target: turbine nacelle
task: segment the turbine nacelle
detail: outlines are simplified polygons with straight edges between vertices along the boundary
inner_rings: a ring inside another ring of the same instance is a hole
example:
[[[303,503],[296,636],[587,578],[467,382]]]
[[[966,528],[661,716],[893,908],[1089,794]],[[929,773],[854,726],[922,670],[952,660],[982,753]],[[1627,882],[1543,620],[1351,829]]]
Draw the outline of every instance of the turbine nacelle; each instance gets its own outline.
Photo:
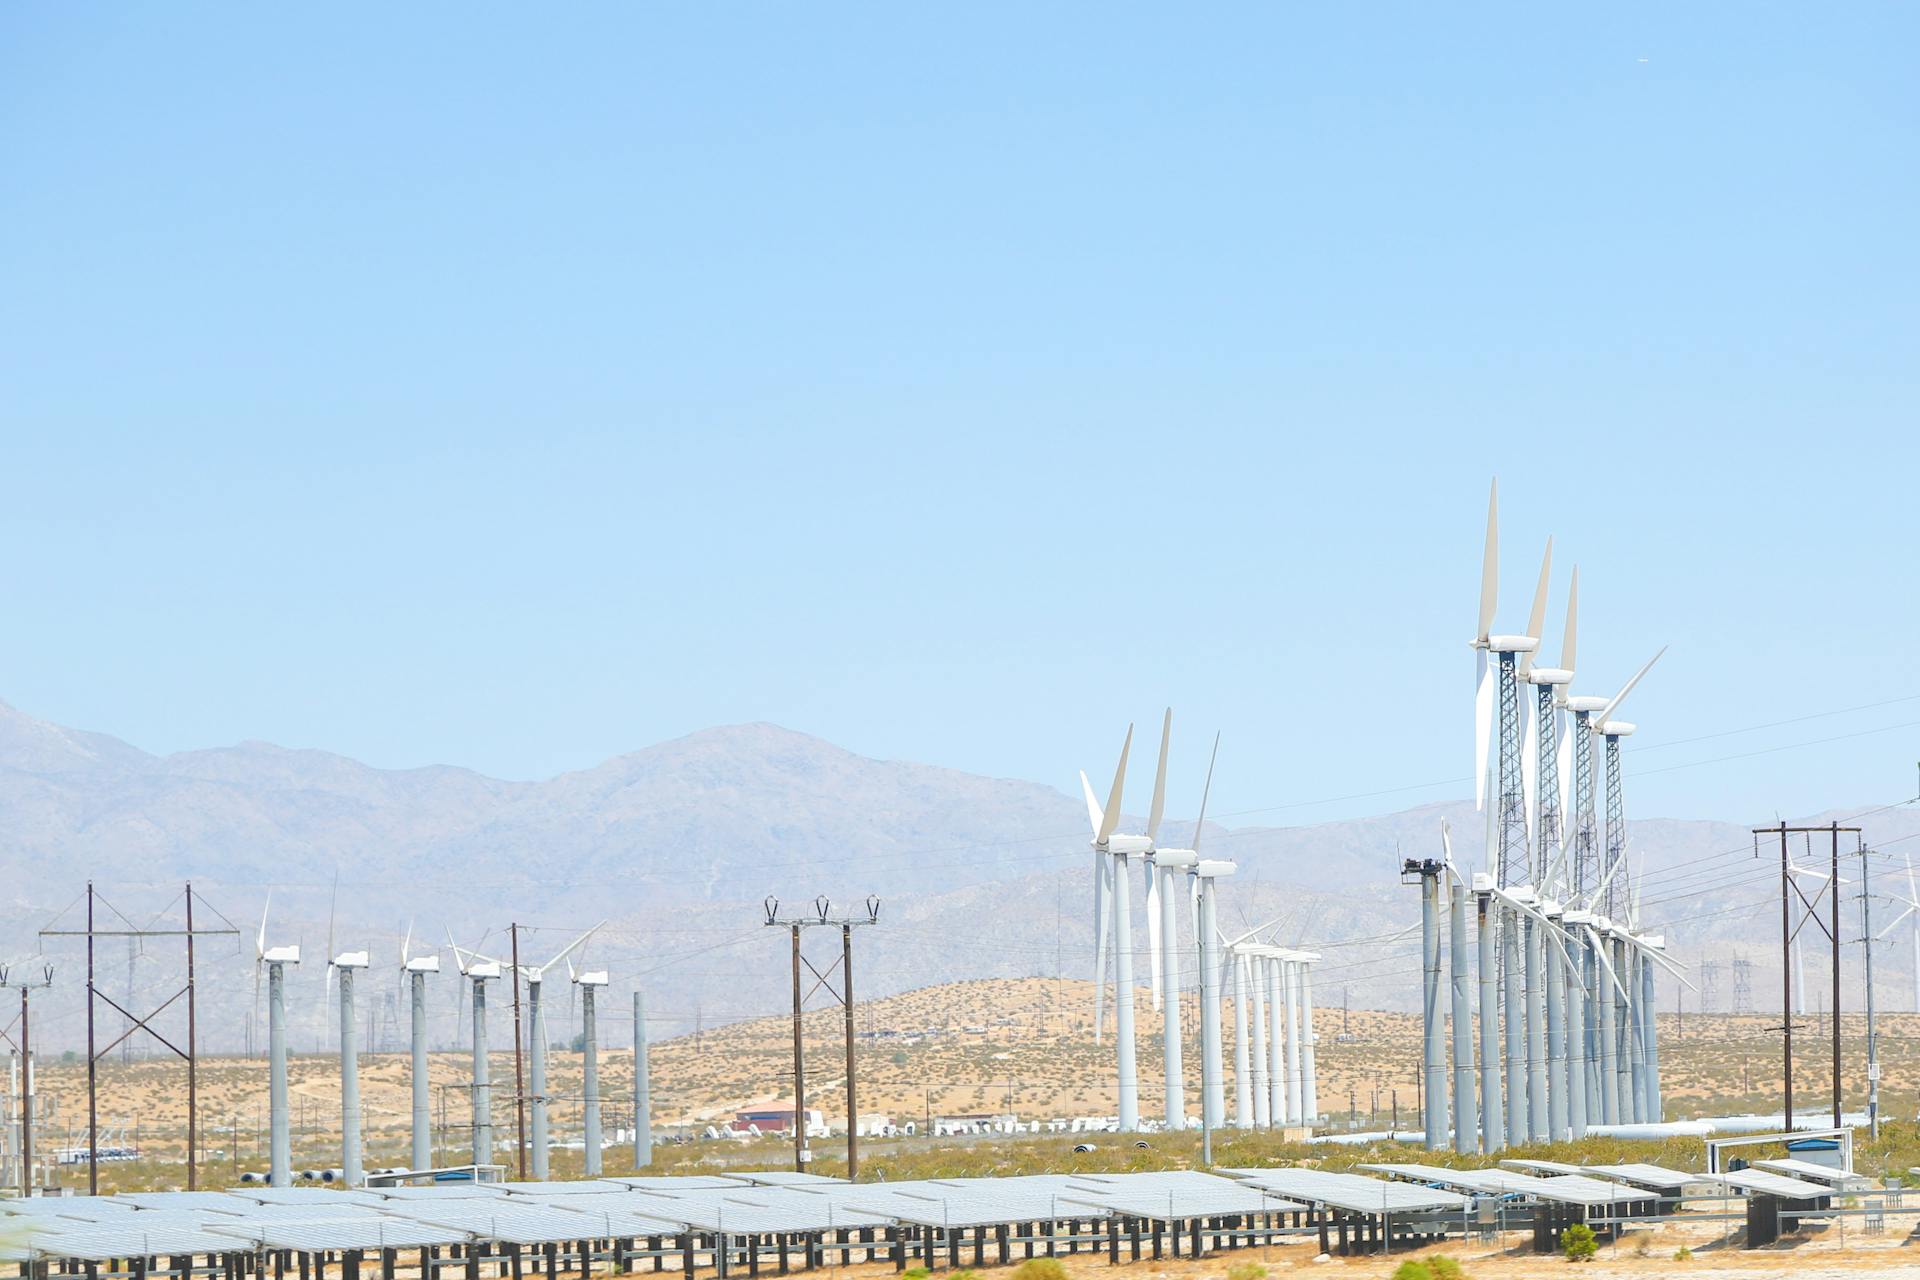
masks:
[[[486,960],[476,962],[468,966],[465,971],[465,976],[478,980],[491,980],[498,979],[502,976],[503,970],[501,964],[496,961]]]
[[[1115,834],[1109,836],[1104,845],[1097,843],[1093,847],[1107,853],[1118,855],[1147,854],[1154,851],[1154,841],[1146,835]]]
[[[1538,686],[1562,687],[1570,684],[1574,672],[1561,668],[1551,668],[1535,666],[1529,669],[1523,678],[1529,683]]]
[[[1611,699],[1589,695],[1567,696],[1564,703],[1565,709],[1577,713],[1593,713],[1603,711],[1609,706]]]
[[[1530,654],[1538,649],[1539,641],[1536,637],[1525,635],[1491,635],[1485,640],[1484,647],[1493,652],[1500,653]]]
[[[1199,861],[1197,853],[1192,850],[1159,848],[1153,851],[1151,856],[1154,866],[1175,870],[1190,869]]]
[[[330,961],[331,967],[338,969],[360,969],[369,967],[370,961],[368,953],[364,951],[341,953]]]
[[[438,955],[430,955],[411,958],[403,964],[403,970],[410,973],[436,973],[440,971],[440,959]]]
[[[278,947],[264,948],[260,950],[260,959],[269,964],[300,964],[300,948],[296,945]]]
[[[1594,730],[1605,737],[1616,738],[1629,736],[1634,732],[1637,726],[1633,723],[1608,719],[1597,726]]]
[[[1233,875],[1237,870],[1237,864],[1229,860],[1199,859],[1194,864],[1192,870],[1195,875],[1204,879],[1212,879]]]
[[[608,986],[609,978],[607,971],[583,971],[573,975],[572,980],[576,985],[594,987]]]

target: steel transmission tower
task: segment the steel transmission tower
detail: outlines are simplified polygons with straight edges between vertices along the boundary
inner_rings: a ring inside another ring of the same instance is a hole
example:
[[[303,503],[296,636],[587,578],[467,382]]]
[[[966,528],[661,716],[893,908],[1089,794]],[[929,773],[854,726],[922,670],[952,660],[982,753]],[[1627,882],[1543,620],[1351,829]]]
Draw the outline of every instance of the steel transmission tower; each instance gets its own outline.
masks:
[[[1751,961],[1744,957],[1737,957],[1732,963],[1733,985],[1733,1012],[1737,1014],[1750,1014],[1752,1010],[1752,998]]]
[[[1503,888],[1531,884],[1525,789],[1523,777],[1520,705],[1515,652],[1504,649],[1497,654],[1499,664],[1498,801],[1498,884]]]

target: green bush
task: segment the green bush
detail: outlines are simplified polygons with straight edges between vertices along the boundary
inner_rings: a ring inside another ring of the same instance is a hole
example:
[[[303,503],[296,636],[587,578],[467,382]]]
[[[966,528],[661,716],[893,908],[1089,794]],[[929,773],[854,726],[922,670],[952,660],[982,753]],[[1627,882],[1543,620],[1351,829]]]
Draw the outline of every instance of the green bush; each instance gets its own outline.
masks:
[[[1227,1272],[1227,1280],[1267,1280],[1270,1273],[1268,1267],[1256,1262],[1246,1261],[1234,1264]]]
[[[1594,1231],[1584,1223],[1575,1223],[1566,1228],[1561,1234],[1560,1243],[1562,1251],[1568,1261],[1578,1262],[1591,1260],[1597,1251],[1597,1243]]]
[[[929,1280],[931,1272],[926,1266],[916,1266],[903,1271],[903,1280]]]
[[[1037,1257],[1021,1262],[1012,1273],[1012,1280],[1067,1280],[1068,1273],[1063,1265],[1057,1258]]]
[[[1425,1260],[1409,1259],[1399,1264],[1392,1274],[1392,1280],[1435,1280],[1433,1270]]]
[[[1435,1280],[1464,1280],[1464,1272],[1459,1263],[1451,1257],[1442,1255],[1427,1259],[1428,1266]]]
[[[1692,1260],[1693,1255],[1691,1249],[1685,1245],[1681,1245],[1675,1252],[1673,1256],[1674,1260],[1683,1262]]]

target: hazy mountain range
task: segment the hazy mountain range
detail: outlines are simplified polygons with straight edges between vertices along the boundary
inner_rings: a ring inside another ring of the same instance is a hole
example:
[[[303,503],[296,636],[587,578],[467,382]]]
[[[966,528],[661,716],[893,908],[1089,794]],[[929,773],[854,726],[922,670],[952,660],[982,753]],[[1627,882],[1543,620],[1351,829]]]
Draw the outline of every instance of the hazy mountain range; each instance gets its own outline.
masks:
[[[371,949],[375,1041],[388,1034],[386,998],[402,932],[501,953],[509,921],[523,924],[522,958],[544,959],[574,928],[609,919],[588,955],[612,972],[617,997],[641,984],[655,1036],[777,1010],[790,998],[785,940],[763,926],[762,897],[779,896],[786,912],[825,893],[836,916],[877,894],[882,924],[858,935],[856,981],[862,995],[975,976],[1087,975],[1091,968],[1090,876],[1084,804],[1055,787],[855,755],[816,738],[763,723],[715,728],[613,758],[594,768],[536,782],[499,781],[455,766],[383,771],[334,754],[256,742],[157,757],[105,734],[67,729],[0,706],[0,960],[34,952],[41,927],[79,928],[87,880],[101,890],[100,926],[178,926],[180,882],[194,878],[204,927],[222,912],[243,936],[204,939],[199,951],[202,1043],[242,1045],[254,999],[253,936],[271,888],[270,942],[301,941],[307,959],[294,983],[299,1048],[320,1042],[329,917],[336,950]],[[1234,932],[1275,918],[1290,941],[1323,950],[1320,1003],[1407,1009],[1417,1001],[1412,937],[1388,938],[1417,923],[1416,891],[1399,883],[1400,857],[1433,855],[1441,816],[1454,822],[1460,856],[1472,857],[1480,821],[1464,801],[1309,827],[1218,827],[1210,823],[1205,848],[1240,861],[1241,873],[1223,893],[1222,926]],[[1778,846],[1756,862],[1747,822],[1634,821],[1632,848],[1647,861],[1646,910],[1684,958],[1752,957],[1756,1008],[1778,998]],[[99,988],[123,1003],[155,1004],[179,985],[179,940],[147,940],[129,962],[129,943],[116,937],[96,944]],[[48,939],[58,987],[40,1002],[35,1037],[43,1044],[79,1044],[85,953],[76,939]],[[1876,957],[1891,1007],[1912,1006],[1911,947],[1902,936]],[[1920,834],[1920,814],[1904,806],[1871,815],[1868,838],[1883,842]],[[436,1039],[455,1041],[457,982],[444,976],[436,987]],[[1859,903],[1846,899],[1842,937],[1858,942]],[[1732,968],[1722,963],[1718,1007],[1729,1008]],[[1185,843],[1191,824],[1169,822],[1165,836]],[[817,942],[824,970],[837,934]],[[1879,887],[1905,892],[1903,871]]]

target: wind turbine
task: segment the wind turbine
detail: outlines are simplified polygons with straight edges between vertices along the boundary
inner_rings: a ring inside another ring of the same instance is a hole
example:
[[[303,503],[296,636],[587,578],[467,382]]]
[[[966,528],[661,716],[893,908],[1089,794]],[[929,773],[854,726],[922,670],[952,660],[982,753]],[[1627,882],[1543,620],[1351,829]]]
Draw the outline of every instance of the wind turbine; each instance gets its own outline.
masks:
[[[490,1085],[490,1069],[485,982],[500,979],[503,970],[499,963],[459,947],[448,933],[448,941],[459,971],[472,986],[472,1067],[471,1094],[473,1164],[486,1167],[492,1163],[493,1130]]]
[[[1100,1021],[1100,996],[1104,982],[1104,958],[1099,956],[1111,928],[1114,959],[1119,1128],[1123,1131],[1138,1130],[1138,1091],[1135,1055],[1129,855],[1153,853],[1152,835],[1117,834],[1133,726],[1129,726],[1106,806],[1103,811],[1083,771],[1081,779],[1092,831],[1096,870],[1096,950],[1100,985],[1096,989],[1096,1032]],[[1166,754],[1164,733],[1152,823],[1156,828],[1164,797]]]
[[[1920,887],[1916,886],[1914,871],[1910,855],[1905,858],[1908,893],[1903,899],[1896,896],[1896,901],[1904,903],[1906,908],[1877,935],[1883,938],[1910,917],[1914,920],[1911,927],[1914,965],[1914,1009],[1920,1012]]]
[[[440,960],[437,954],[412,955],[410,948],[413,926],[410,920],[402,945],[400,969],[410,985],[411,1108],[412,1113],[411,1168],[417,1171],[431,1169],[433,1164],[427,1022],[426,985],[427,974],[439,972]]]
[[[266,942],[271,896],[269,891],[256,941],[256,984],[259,965],[266,967],[269,998],[270,1122],[270,1184],[275,1187],[291,1186],[285,1001],[285,966],[300,963],[299,946],[269,947]]]
[[[579,989],[581,998],[584,1126],[585,1132],[584,1177],[597,1178],[602,1172],[602,1128],[599,1092],[596,992],[608,984],[608,974],[604,971],[576,971],[568,958],[567,965],[570,979]]]
[[[564,961],[605,924],[604,919],[579,935],[542,965],[520,965],[519,971],[526,984],[530,1018],[529,1084],[531,1107],[531,1172],[535,1180],[547,1180],[549,1166],[549,1123],[546,1085],[548,1040],[546,1029],[542,993],[544,978],[547,972]]]
[[[1163,1029],[1162,1042],[1165,1085],[1165,1125],[1170,1131],[1181,1132],[1187,1127],[1179,987],[1176,963],[1178,902],[1177,877],[1190,874],[1199,861],[1196,850],[1210,793],[1210,784],[1220,738],[1217,733],[1205,780],[1199,816],[1191,842],[1196,848],[1174,849],[1155,847],[1149,855],[1149,875],[1158,880],[1158,889],[1150,898],[1150,919],[1156,906],[1159,923],[1154,940],[1157,950],[1156,967],[1164,972]],[[1154,811],[1150,817],[1150,835],[1157,840],[1162,791],[1157,785]],[[1170,709],[1163,730],[1160,776],[1163,782],[1170,723]],[[1196,949],[1202,940],[1196,934]]]

